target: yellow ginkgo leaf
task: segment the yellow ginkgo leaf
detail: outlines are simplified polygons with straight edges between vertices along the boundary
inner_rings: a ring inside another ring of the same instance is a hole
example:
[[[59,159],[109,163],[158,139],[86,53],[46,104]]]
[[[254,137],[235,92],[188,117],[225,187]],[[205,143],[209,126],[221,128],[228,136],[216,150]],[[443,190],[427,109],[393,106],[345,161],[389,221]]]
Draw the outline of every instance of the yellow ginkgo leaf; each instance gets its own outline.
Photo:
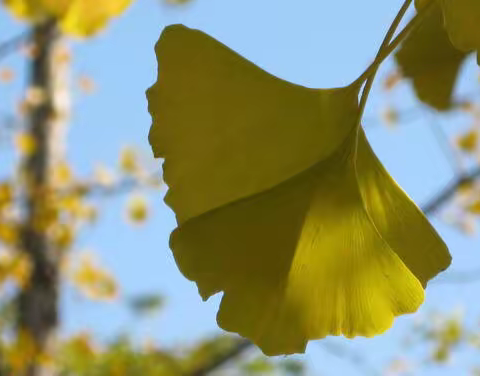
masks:
[[[474,153],[476,150],[478,145],[479,137],[478,131],[475,129],[473,129],[462,135],[457,139],[457,143],[460,149],[468,153]]]
[[[61,17],[61,24],[62,28],[66,33],[79,36],[89,36],[102,29],[111,18],[119,16],[130,4],[133,0],[103,0],[100,2],[96,0],[71,0],[67,12]]]
[[[450,109],[452,105],[452,95],[455,83],[462,63],[467,58],[467,53],[460,51],[453,46],[443,26],[443,17],[440,7],[435,4],[433,9],[429,12],[419,27],[409,35],[396,53],[395,58],[405,78],[412,80],[413,87],[419,99],[438,110],[442,111]]]
[[[109,301],[117,297],[118,291],[118,286],[113,276],[105,270],[97,265],[91,255],[85,255],[80,261],[80,263],[73,273],[73,281],[78,289],[88,297],[97,300]]]
[[[439,0],[443,10],[445,26],[452,42],[457,48],[463,51],[480,51],[480,29],[478,25],[480,18],[480,1],[476,0]],[[477,55],[477,59],[480,64],[480,56]]]
[[[34,20],[45,18],[46,16],[45,8],[42,0],[3,0],[3,4],[16,16],[20,18]]]
[[[172,234],[170,244],[178,266],[185,276],[196,283],[203,300],[220,291],[224,293],[217,320],[221,327],[249,338],[269,355],[303,352],[308,341],[328,335],[369,336],[381,333],[390,327],[395,316],[415,311],[422,302],[427,281],[450,264],[450,256],[444,244],[420,211],[387,173],[373,153],[362,130],[356,127],[359,115],[357,86],[325,90],[310,89],[289,83],[270,75],[202,32],[177,25],[166,28],[156,48],[159,62],[158,82],[148,91],[149,107],[153,120],[150,137],[155,156],[164,158],[164,180],[170,186],[165,200],[175,212],[179,226]]]
[[[82,37],[90,36],[103,28],[111,18],[118,16],[129,6],[132,0],[104,0],[100,1],[92,0],[3,0],[4,4],[18,17],[34,21],[38,21],[53,17],[58,19],[61,27],[63,31],[71,35]]]
[[[146,221],[149,215],[149,209],[148,204],[145,198],[141,196],[134,196],[129,199],[127,210],[128,212],[128,217],[131,222],[135,224],[140,224]]]
[[[468,211],[474,214],[479,215],[480,215],[480,199],[479,199],[475,201],[468,206]]]

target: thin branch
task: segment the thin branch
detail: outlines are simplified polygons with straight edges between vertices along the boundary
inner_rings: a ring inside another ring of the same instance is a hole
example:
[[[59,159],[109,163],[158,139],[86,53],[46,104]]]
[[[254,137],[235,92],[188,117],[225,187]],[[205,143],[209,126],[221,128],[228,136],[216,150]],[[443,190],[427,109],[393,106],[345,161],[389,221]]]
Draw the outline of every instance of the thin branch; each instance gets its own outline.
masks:
[[[112,195],[128,193],[133,190],[139,188],[150,187],[158,184],[161,182],[159,178],[159,172],[155,172],[143,179],[127,178],[121,180],[115,185],[111,186],[99,184],[95,184],[87,186],[89,196],[110,196]]]
[[[449,200],[462,185],[471,183],[480,178],[480,166],[470,172],[463,174],[457,178],[449,184],[431,200],[422,207],[424,213],[428,215],[432,214],[440,208],[443,204]]]
[[[19,48],[26,43],[32,38],[32,30],[28,30],[23,32],[16,36],[15,36],[8,40],[0,43],[0,60],[6,57],[13,52],[18,51]]]
[[[446,133],[441,124],[436,122],[434,116],[431,112],[429,115],[429,121],[430,129],[435,138],[435,139],[445,158],[450,165],[453,173],[457,176],[461,175],[465,172],[462,164],[462,160],[457,150],[454,149]]]
[[[204,376],[218,369],[235,358],[240,355],[246,350],[252,347],[254,345],[249,340],[243,339],[239,340],[238,344],[229,351],[216,358],[211,362],[200,368],[188,374],[188,376]]]

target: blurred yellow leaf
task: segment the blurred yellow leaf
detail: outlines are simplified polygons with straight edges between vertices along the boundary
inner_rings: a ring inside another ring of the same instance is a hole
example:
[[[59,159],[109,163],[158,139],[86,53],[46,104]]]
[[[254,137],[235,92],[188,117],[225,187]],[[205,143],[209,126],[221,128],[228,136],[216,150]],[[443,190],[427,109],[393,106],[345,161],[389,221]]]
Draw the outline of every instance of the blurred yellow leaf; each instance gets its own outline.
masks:
[[[115,178],[112,172],[104,166],[102,165],[96,165],[94,171],[94,178],[95,182],[107,188],[112,187],[115,181]]]
[[[18,231],[17,227],[14,223],[3,221],[0,220],[0,241],[8,245],[14,245],[17,243],[18,237]]]
[[[468,207],[468,211],[474,214],[479,215],[480,215],[480,199],[479,199],[474,202]]]
[[[74,230],[72,226],[68,224],[63,223],[59,223],[52,227],[51,233],[52,241],[56,248],[62,250],[68,249],[72,245],[74,238]]]
[[[5,283],[8,279],[12,279],[18,287],[22,288],[27,287],[32,267],[30,260],[26,254],[3,251],[0,254],[0,284]]]
[[[165,201],[175,211],[178,226],[171,236],[170,243],[177,265],[187,278],[196,282],[203,300],[219,292],[224,292],[217,319],[220,326],[250,339],[269,355],[303,352],[308,341],[330,335],[373,336],[390,328],[395,316],[415,311],[422,302],[427,281],[449,266],[451,258],[445,245],[420,211],[388,174],[371,149],[362,129],[357,129],[359,85],[334,89],[311,89],[292,84],[270,75],[202,32],[176,25],[165,28],[156,47],[159,69],[158,82],[146,92],[153,121],[149,137],[155,156],[164,158],[164,179],[169,188]]]
[[[118,288],[115,280],[112,275],[105,270],[96,265],[92,256],[90,255],[83,255],[78,266],[73,273],[73,281],[78,289],[87,296],[96,300],[111,300],[117,297],[118,292]]]
[[[4,208],[10,204],[13,198],[13,189],[10,183],[6,182],[1,182],[0,185],[0,210]]]
[[[460,149],[461,149],[466,152],[471,153],[475,152],[476,149],[478,144],[479,136],[478,131],[474,129],[465,134],[458,138],[457,143]]]
[[[86,94],[92,94],[95,90],[96,86],[94,80],[86,75],[83,75],[79,77],[78,81],[78,85],[81,91],[82,91]]]
[[[33,218],[34,222],[35,229],[42,232],[47,231],[50,227],[56,223],[59,217],[59,209],[57,205],[49,195],[45,195],[43,200],[38,201],[36,211]]]
[[[393,71],[388,74],[384,81],[383,86],[383,87],[385,91],[389,91],[393,89],[401,80],[402,79],[402,75],[401,73],[397,71]]]
[[[86,373],[90,362],[96,357],[97,351],[92,341],[91,334],[86,332],[75,335],[71,338],[62,344],[62,351],[75,363],[77,368],[79,368]]]
[[[432,358],[435,362],[439,363],[443,363],[447,361],[449,359],[450,355],[450,348],[446,346],[440,346],[436,348],[432,356]]]
[[[11,275],[13,279],[20,288],[24,288],[28,286],[32,269],[32,265],[30,260],[28,256],[23,254],[17,256],[12,260],[11,269]]]
[[[395,58],[405,78],[412,80],[413,87],[419,99],[438,110],[447,110],[451,108],[453,90],[461,65],[466,58],[467,54],[456,49],[451,43],[443,26],[443,17],[439,5],[434,5],[435,9],[429,12],[419,27],[412,31],[395,54]]]
[[[30,155],[35,152],[36,148],[36,142],[34,138],[29,134],[24,132],[20,132],[15,135],[15,144],[16,148],[21,155]]]
[[[55,186],[62,187],[66,186],[72,182],[73,175],[70,167],[66,162],[62,162],[55,165],[52,172],[53,183]]]
[[[26,93],[25,100],[27,104],[28,105],[32,107],[38,106],[42,104],[46,100],[47,96],[47,95],[43,89],[38,87],[32,86],[34,87],[31,87],[27,88]]]
[[[39,354],[38,347],[30,333],[25,330],[19,330],[15,341],[6,348],[5,357],[6,362],[13,372],[12,375],[20,375],[24,373]]]
[[[387,109],[383,111],[382,116],[383,119],[386,124],[390,126],[394,126],[398,123],[399,117],[398,111],[394,108],[392,107],[388,107]]]
[[[133,196],[128,203],[128,215],[130,220],[134,223],[143,223],[147,219],[148,215],[148,204],[145,198],[141,196]]]
[[[73,191],[70,193],[65,195],[61,195],[57,200],[57,206],[62,210],[70,215],[74,219],[79,219],[84,220],[89,222],[93,222],[97,216],[97,212],[95,207],[85,203],[81,194],[83,191],[81,188],[80,191]]]
[[[133,149],[129,148],[126,148],[121,152],[120,157],[120,167],[122,171],[129,174],[133,174],[137,171],[139,167],[136,153]]]
[[[18,17],[34,21],[40,21],[52,17],[57,18],[63,31],[68,34],[81,37],[90,36],[104,28],[109,20],[120,15],[130,4],[133,0],[104,0],[100,1],[92,0],[3,0],[4,4]]]

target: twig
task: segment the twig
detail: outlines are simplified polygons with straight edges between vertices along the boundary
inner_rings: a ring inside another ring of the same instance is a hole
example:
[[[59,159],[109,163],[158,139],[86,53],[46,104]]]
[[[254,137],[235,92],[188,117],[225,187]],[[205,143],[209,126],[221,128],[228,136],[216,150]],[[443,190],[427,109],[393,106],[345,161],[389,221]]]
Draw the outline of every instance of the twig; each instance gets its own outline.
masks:
[[[457,176],[461,175],[465,172],[462,164],[462,160],[460,156],[457,151],[453,147],[446,133],[441,124],[436,122],[433,114],[429,112],[429,121],[430,129],[435,138],[435,139],[445,158],[450,165],[453,173]]]
[[[239,340],[238,344],[229,351],[214,359],[212,362],[208,363],[202,367],[195,370],[188,374],[188,376],[204,376],[223,366],[227,363],[235,358],[241,354],[246,350],[253,346],[251,342],[245,339],[241,339],[243,340]]]
[[[28,30],[23,32],[16,36],[15,36],[8,40],[0,43],[0,59],[3,59],[11,53],[17,51],[19,47],[20,47],[30,40],[32,37],[32,30]]]
[[[447,201],[452,197],[459,187],[463,186],[462,185],[474,182],[476,179],[480,178],[480,166],[474,170],[468,173],[463,174],[457,178],[452,182],[443,190],[439,193],[430,201],[422,207],[425,214],[433,214],[437,210]]]

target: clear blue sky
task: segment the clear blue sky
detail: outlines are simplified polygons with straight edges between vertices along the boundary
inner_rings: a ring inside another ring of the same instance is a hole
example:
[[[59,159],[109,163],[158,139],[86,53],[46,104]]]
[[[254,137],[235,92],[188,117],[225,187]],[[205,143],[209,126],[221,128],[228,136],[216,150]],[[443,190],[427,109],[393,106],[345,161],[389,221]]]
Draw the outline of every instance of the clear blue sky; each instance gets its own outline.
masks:
[[[153,47],[163,27],[175,22],[204,30],[268,71],[284,79],[310,87],[330,87],[348,84],[358,76],[373,58],[384,34],[402,3],[398,0],[385,1],[323,0],[196,0],[189,6],[174,8],[162,6],[158,0],[137,0],[124,16],[114,21],[103,34],[87,42],[73,41],[73,75],[86,74],[94,78],[98,89],[91,97],[75,92],[73,117],[69,134],[69,157],[79,174],[88,174],[97,160],[115,166],[122,146],[133,144],[151,158],[147,137],[150,123],[144,91],[156,80],[156,63]],[[66,287],[62,301],[63,333],[71,333],[85,329],[93,330],[99,339],[106,340],[123,330],[132,333],[137,339],[154,338],[166,346],[187,343],[203,335],[218,333],[215,318],[218,296],[203,304],[194,285],[182,277],[176,268],[168,248],[168,237],[175,224],[172,212],[163,204],[161,194],[149,196],[154,209],[152,219],[143,227],[134,230],[124,221],[124,196],[101,203],[104,209],[100,224],[84,232],[78,243],[78,249],[91,248],[99,253],[101,259],[117,275],[123,286],[123,297],[145,292],[161,292],[167,297],[168,307],[155,319],[135,322],[122,302],[102,305],[90,303]],[[378,124],[379,111],[391,102],[406,110],[417,106],[407,84],[385,96],[377,88],[371,97],[366,115],[368,136],[376,152],[392,175],[418,204],[425,203],[453,177],[452,169],[431,131],[432,122],[439,122],[451,136],[469,125],[461,115],[439,120],[429,112],[393,130]],[[398,319],[387,334],[370,340],[358,339],[351,341],[336,338],[326,340],[331,344],[339,344],[353,351],[361,352],[378,371],[396,354],[404,352],[400,343],[406,330],[411,330],[413,320],[419,320],[433,310],[449,311],[464,305],[467,318],[473,322],[480,309],[479,303],[471,300],[477,295],[480,284],[452,285],[433,283],[427,290],[426,302],[418,314]],[[451,271],[475,269],[480,263],[478,239],[465,237],[436,218],[431,219],[449,246],[454,257]],[[311,365],[312,375],[360,375],[350,363],[338,359],[322,349],[322,341],[311,343],[304,358]],[[14,68],[19,76],[13,84],[0,88],[0,113],[11,113],[25,83],[25,63],[19,55],[1,61],[0,65]],[[25,29],[24,23],[15,21],[1,8],[0,13],[0,42]],[[476,66],[469,61],[456,91],[470,94],[476,85]],[[11,161],[9,153],[0,153],[0,176],[4,176]],[[460,374],[455,371],[463,360],[458,358],[454,364],[432,374]],[[389,62],[379,75],[380,80],[392,66]],[[416,352],[417,362],[429,354]]]

